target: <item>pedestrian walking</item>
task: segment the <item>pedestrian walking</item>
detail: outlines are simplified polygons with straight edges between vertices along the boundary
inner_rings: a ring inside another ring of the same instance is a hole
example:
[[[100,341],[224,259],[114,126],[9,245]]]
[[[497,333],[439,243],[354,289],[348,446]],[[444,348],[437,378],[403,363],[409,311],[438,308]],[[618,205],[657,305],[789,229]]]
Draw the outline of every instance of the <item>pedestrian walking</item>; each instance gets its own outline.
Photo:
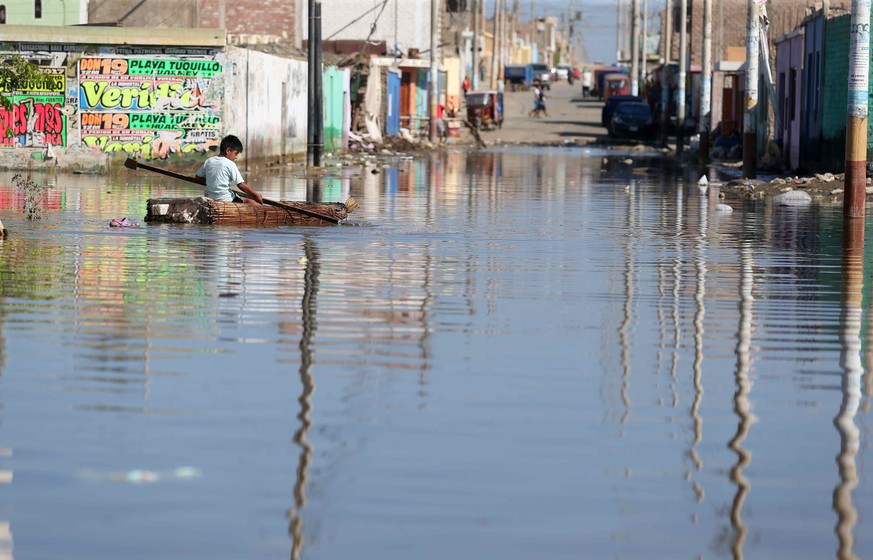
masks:
[[[589,68],[585,67],[582,73],[582,88],[583,98],[588,99],[591,94],[591,90],[593,83],[593,75]]]
[[[540,88],[539,82],[534,82],[532,89],[534,100],[534,104],[533,109],[529,112],[529,116],[532,117],[534,116],[539,117],[540,115],[540,108],[542,92]]]

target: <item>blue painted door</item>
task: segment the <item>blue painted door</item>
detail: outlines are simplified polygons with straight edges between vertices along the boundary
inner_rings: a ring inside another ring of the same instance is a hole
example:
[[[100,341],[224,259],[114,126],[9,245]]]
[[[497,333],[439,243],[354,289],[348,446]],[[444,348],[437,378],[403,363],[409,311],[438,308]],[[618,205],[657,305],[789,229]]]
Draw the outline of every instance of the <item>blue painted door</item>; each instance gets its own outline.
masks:
[[[387,81],[387,89],[386,132],[388,135],[395,136],[399,135],[400,129],[400,75],[394,72],[388,72]]]

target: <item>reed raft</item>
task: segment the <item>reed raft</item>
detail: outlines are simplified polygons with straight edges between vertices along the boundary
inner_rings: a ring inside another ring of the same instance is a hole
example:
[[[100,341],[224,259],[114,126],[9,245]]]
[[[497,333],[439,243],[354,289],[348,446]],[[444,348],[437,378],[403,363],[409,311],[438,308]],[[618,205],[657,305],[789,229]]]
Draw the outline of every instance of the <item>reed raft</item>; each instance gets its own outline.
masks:
[[[203,197],[191,198],[156,198],[147,200],[146,222],[165,223],[187,223],[221,225],[257,226],[288,225],[303,225],[312,226],[333,225],[331,222],[303,214],[290,209],[267,205],[258,205],[217,201]],[[342,220],[357,208],[358,204],[353,198],[343,203],[313,203],[301,201],[281,201],[284,205],[298,208]]]

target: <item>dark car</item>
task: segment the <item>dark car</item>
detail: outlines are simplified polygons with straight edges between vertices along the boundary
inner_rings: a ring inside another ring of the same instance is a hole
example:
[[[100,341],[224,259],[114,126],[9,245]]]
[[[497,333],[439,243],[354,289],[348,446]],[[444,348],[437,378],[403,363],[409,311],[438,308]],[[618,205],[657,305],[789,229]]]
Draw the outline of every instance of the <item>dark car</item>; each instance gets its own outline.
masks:
[[[607,127],[607,129],[610,137],[640,139],[651,138],[654,132],[654,126],[651,109],[647,103],[639,102],[625,102],[617,106]]]
[[[606,98],[602,112],[602,126],[608,127],[610,121],[615,108],[619,105],[625,102],[642,102],[641,97],[630,95],[617,95]]]

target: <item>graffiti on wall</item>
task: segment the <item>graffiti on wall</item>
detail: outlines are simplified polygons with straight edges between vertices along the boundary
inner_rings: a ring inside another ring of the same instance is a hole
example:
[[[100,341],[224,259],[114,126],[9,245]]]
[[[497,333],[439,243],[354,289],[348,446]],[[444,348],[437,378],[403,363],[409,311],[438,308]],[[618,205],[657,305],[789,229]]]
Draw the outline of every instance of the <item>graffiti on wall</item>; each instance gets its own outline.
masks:
[[[171,155],[202,151],[219,144],[221,129],[221,98],[222,64],[213,58],[193,59],[115,56],[111,57],[84,57],[78,60],[78,120],[83,144],[107,152],[123,152],[147,159],[165,158]]]
[[[67,145],[67,119],[69,111],[65,110],[65,94],[66,86],[63,68],[40,68],[42,76],[20,85],[14,92],[0,84],[0,93],[10,101],[11,109],[0,107],[0,126],[5,132],[0,139],[0,147],[21,147],[42,148]]]

